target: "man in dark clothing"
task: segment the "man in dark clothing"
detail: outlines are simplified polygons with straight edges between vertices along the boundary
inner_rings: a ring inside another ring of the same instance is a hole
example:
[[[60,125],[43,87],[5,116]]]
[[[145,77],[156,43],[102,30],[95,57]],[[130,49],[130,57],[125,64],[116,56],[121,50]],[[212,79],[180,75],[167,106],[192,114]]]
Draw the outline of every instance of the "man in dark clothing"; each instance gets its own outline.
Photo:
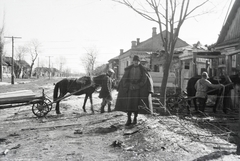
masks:
[[[127,112],[127,117],[128,115],[127,121],[125,125],[128,126],[131,124],[137,124],[137,118],[139,111],[139,105],[146,106],[150,109],[150,113],[152,113],[152,108],[151,93],[153,93],[153,85],[152,80],[150,75],[147,71],[145,67],[140,64],[140,60],[138,56],[136,54],[133,58],[133,64],[125,68],[125,71],[123,76],[119,84],[118,95],[115,110],[118,111],[122,111]],[[131,116],[133,112],[134,116],[133,123],[131,117]]]
[[[112,94],[111,95],[112,87],[112,77],[114,73],[114,70],[113,69],[109,69],[107,73],[106,72],[106,76],[103,79],[101,87],[101,92],[100,90],[99,98],[102,98],[101,109],[101,113],[102,113],[106,112],[104,111],[104,107],[105,107],[107,103],[108,105],[108,112],[111,112]]]

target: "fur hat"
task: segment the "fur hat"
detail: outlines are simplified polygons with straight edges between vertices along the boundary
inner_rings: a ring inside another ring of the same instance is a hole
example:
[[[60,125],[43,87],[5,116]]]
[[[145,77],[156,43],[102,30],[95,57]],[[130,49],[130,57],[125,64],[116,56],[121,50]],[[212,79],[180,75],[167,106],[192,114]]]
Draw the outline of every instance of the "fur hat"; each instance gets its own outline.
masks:
[[[140,61],[140,60],[139,56],[135,55],[134,54],[133,61]]]

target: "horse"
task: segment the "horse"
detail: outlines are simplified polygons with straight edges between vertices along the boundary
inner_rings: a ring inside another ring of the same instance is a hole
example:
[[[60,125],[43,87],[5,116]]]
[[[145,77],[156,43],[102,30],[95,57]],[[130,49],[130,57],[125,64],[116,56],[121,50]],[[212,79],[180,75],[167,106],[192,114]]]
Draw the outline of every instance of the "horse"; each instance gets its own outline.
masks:
[[[56,113],[58,114],[62,114],[60,113],[59,104],[60,102],[64,97],[68,93],[71,93],[68,95],[80,95],[85,94],[84,103],[82,107],[83,111],[86,112],[85,106],[88,98],[90,99],[92,113],[94,113],[93,106],[92,95],[96,89],[102,85],[102,81],[105,76],[105,74],[101,74],[101,75],[92,78],[89,76],[84,76],[80,78],[65,78],[56,83],[54,88],[53,95],[53,101],[56,102]],[[60,92],[58,95],[58,91],[60,91]]]
[[[206,93],[209,95],[217,95],[217,98],[215,103],[213,107],[213,111],[214,113],[218,112],[216,110],[220,102],[221,98],[223,99],[223,109],[222,109],[225,114],[227,113],[227,100],[229,93],[234,87],[236,85],[240,85],[240,79],[239,75],[230,75],[229,77],[227,76],[220,76],[219,79],[216,79],[216,77],[210,77],[208,80],[213,84],[217,84],[221,83],[221,84],[225,85],[225,87],[220,89],[215,89],[209,88],[208,92]],[[195,83],[202,77],[200,76],[197,76],[190,78],[187,84],[187,94],[188,98],[191,98],[188,101],[188,108],[191,107],[191,100],[192,100],[196,111],[197,109],[196,99],[195,94],[196,94]],[[189,109],[188,110],[189,112]]]

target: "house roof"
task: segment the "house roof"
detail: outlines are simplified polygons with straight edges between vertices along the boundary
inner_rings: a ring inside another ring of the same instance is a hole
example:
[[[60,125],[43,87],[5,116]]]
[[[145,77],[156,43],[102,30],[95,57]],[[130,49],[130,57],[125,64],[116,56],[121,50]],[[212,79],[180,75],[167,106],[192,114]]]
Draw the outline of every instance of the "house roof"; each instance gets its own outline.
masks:
[[[30,68],[30,65],[24,60],[17,60],[16,63],[17,63],[24,67],[29,68]]]
[[[144,41],[137,46],[137,49],[143,49],[147,50],[146,49],[151,51],[152,50],[156,50],[154,51],[160,50],[164,50],[163,43],[161,37],[161,33],[160,33],[150,38],[145,41]],[[181,39],[179,37],[176,43],[175,48],[181,48],[187,46],[188,46],[190,45]],[[167,30],[166,32],[166,30],[162,32],[163,35],[166,35]],[[158,44],[162,44],[161,46]],[[169,32],[168,34],[170,34]]]
[[[119,60],[119,56],[117,56],[115,57],[110,59],[108,62],[113,62],[111,61]]]
[[[125,52],[124,53],[124,54],[127,53],[132,50],[137,51],[144,51],[148,52],[152,51],[152,52],[165,50],[164,49],[163,43],[161,37],[161,33],[158,34],[142,42],[140,42],[133,50],[132,48]],[[182,48],[187,46],[191,46],[189,44],[182,40],[183,39],[178,38],[177,43],[176,41],[175,49]],[[166,35],[166,30],[162,32],[163,35]],[[161,44],[163,45],[158,45]]]
[[[224,45],[228,45],[230,44],[239,42],[240,38],[240,29],[239,31],[240,23],[240,6],[240,2],[239,0],[235,0],[235,1],[230,12],[226,21],[224,25],[221,30],[219,37],[216,44],[216,47]],[[233,31],[233,35],[231,32],[231,35],[228,33],[231,28]]]
[[[21,66],[25,67],[30,68],[30,65],[24,60],[14,60],[15,65],[17,65],[21,64]],[[5,57],[7,56],[3,57],[3,65],[5,62],[5,65],[11,66],[12,64],[12,57]]]
[[[3,63],[4,61],[7,65],[11,66],[12,64],[12,58],[10,57],[5,57],[7,56],[3,57]]]
[[[7,66],[8,64],[4,61],[2,61],[2,65]]]

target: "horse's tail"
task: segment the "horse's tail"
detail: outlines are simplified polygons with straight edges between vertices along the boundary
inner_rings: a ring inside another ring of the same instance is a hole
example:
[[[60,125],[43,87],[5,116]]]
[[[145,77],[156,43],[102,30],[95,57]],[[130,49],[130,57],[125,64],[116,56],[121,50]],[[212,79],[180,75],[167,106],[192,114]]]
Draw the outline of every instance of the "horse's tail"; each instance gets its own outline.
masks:
[[[53,95],[53,101],[55,101],[58,97],[58,95],[59,83],[56,83],[54,88]]]

